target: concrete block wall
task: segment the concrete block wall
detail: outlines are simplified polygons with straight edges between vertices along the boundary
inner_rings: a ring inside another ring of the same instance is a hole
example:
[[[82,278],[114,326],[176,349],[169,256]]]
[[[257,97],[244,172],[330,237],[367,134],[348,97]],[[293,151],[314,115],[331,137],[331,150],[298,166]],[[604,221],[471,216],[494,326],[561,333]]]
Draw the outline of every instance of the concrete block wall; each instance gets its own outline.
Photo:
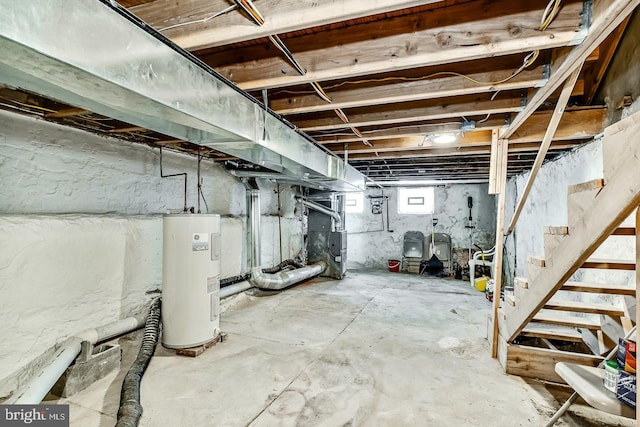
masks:
[[[383,214],[372,214],[367,195],[381,195],[381,189],[369,189],[365,195],[363,213],[357,214],[346,213],[346,228],[348,232],[348,268],[387,268],[387,259],[401,259],[404,233],[408,231],[421,231],[428,239],[432,229],[432,217],[437,218],[438,222],[435,231],[450,234],[453,248],[463,248],[464,254],[472,242],[488,249],[494,245],[496,218],[494,196],[488,195],[488,187],[484,184],[461,184],[435,187],[435,211],[433,215],[414,215],[398,214],[397,203],[397,188],[384,188],[384,195],[389,197],[389,221],[392,232],[386,230],[386,207],[383,207]],[[467,202],[469,196],[473,197],[472,220],[473,229],[467,229],[469,213]]]
[[[159,151],[142,145],[100,136],[27,117],[0,111],[0,271],[0,323],[5,325],[0,353],[0,400],[29,375],[30,363],[64,337],[82,330],[114,321],[141,309],[162,285],[162,214],[170,210],[182,211],[184,182],[180,177],[162,179],[159,175]],[[210,212],[222,215],[223,247],[221,273],[225,278],[246,271],[246,191],[239,179],[227,173],[224,168],[209,161],[202,161],[203,190]],[[285,217],[278,220],[277,185],[260,180],[263,218],[262,254],[264,266],[280,262],[280,231],[282,235],[282,257],[292,257],[301,251],[302,222],[295,214],[294,190],[287,186],[279,186],[281,209]],[[188,172],[188,207],[196,206],[196,158],[166,150],[163,154],[164,173]]]

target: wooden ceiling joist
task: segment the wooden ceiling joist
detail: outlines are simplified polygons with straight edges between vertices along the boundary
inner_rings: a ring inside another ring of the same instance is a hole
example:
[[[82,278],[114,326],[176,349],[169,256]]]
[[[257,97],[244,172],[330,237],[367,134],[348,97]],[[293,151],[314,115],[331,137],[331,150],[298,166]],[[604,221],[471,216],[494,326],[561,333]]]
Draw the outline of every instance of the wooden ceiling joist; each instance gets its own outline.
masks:
[[[595,0],[593,4],[592,23],[584,40],[567,53],[560,56],[553,62],[551,69],[551,76],[546,85],[536,91],[524,110],[519,113],[509,127],[500,136],[504,138],[510,138],[523,124],[558,88],[570,75],[576,68],[582,65],[591,52],[603,42],[635,9],[640,4],[640,0]]]
[[[582,140],[594,137],[603,131],[606,112],[605,107],[594,107],[592,108],[567,110],[563,115],[558,128],[554,137],[555,140]],[[419,144],[424,140],[425,135],[441,130],[456,131],[451,126],[446,129],[438,129],[428,125],[421,126],[403,127],[396,129],[389,129],[365,134],[368,140],[373,142],[374,147],[378,146],[380,141],[390,140],[393,142]],[[517,142],[538,142],[542,141],[553,112],[549,111],[541,111],[531,116],[527,121],[527,125],[514,134],[510,141]],[[317,136],[316,140],[324,145],[338,149],[344,148],[344,144],[354,142],[359,144],[360,139],[349,136],[343,136],[327,137]],[[470,135],[482,131],[485,136],[490,135],[490,130],[504,124],[504,120],[501,119],[494,123],[491,119],[487,122],[477,125],[475,131],[466,133]],[[485,142],[490,145],[491,139],[487,137]]]
[[[490,146],[482,145],[484,146],[453,146],[449,147],[406,150],[394,152],[368,153],[349,154],[350,161],[363,160],[405,159],[418,158],[429,156],[435,157],[440,156],[451,156],[464,155],[487,154],[490,152]],[[513,144],[509,143],[509,153],[536,153],[540,147],[540,143],[517,143]],[[558,141],[551,144],[548,150],[564,150],[573,148],[585,142],[586,141]]]
[[[488,72],[470,73],[467,78],[460,76],[452,76],[412,81],[401,81],[373,87],[352,87],[348,84],[336,91],[328,90],[327,92],[333,102],[329,104],[314,94],[295,96],[283,99],[275,99],[271,101],[270,106],[276,113],[286,115],[325,111],[329,111],[335,108],[350,108],[434,99],[490,92],[523,89],[542,85],[545,81],[543,74],[543,65],[530,69],[524,70],[504,83],[495,83],[509,77],[514,69]]]
[[[90,111],[84,109],[76,108],[67,108],[69,109],[64,109],[56,112],[50,113],[45,114],[45,118],[49,119],[62,118],[78,116],[90,113]]]
[[[371,74],[499,56],[572,45],[580,42],[579,35],[580,14],[582,10],[582,2],[567,2],[546,31],[536,29],[544,10],[532,10],[529,2],[503,1],[499,4],[488,8],[477,8],[474,14],[469,14],[465,4],[444,7],[427,16],[413,16],[397,18],[386,21],[384,27],[376,23],[355,26],[346,30],[324,32],[320,39],[314,35],[299,37],[286,42],[297,61],[308,69],[306,75],[300,75],[276,49],[266,50],[274,54],[265,57],[265,48],[261,46],[230,50],[226,56],[223,51],[201,58],[244,90],[259,90],[313,82],[351,78]],[[498,10],[507,18],[500,19],[496,14]],[[238,57],[247,59],[238,63]],[[407,33],[408,27],[415,30]],[[435,28],[434,23],[443,25]]]
[[[292,122],[305,132],[331,130],[348,128],[353,126],[360,128],[370,126],[380,126],[403,123],[426,121],[482,115],[508,113],[520,111],[523,107],[523,99],[520,97],[490,100],[490,94],[478,96],[473,100],[466,99],[458,104],[455,99],[450,99],[448,103],[432,102],[423,107],[407,108],[401,105],[392,104],[388,110],[383,112],[353,113],[347,112],[349,123],[345,122],[336,117]]]
[[[456,132],[460,130],[461,122],[442,123],[438,124],[438,122],[421,125],[405,125],[377,130],[375,128],[370,130],[364,130],[364,134],[369,141],[415,137],[424,137],[425,134],[429,134],[447,132]],[[322,133],[316,134],[310,132],[319,144],[325,144],[338,143],[343,144],[349,142],[360,142],[360,139],[350,135],[323,135]],[[482,123],[476,122],[475,131],[489,130],[505,126],[507,120],[505,115],[493,115]]]
[[[156,0],[151,3],[130,9],[139,17],[157,29],[177,26],[162,32],[177,44],[187,50],[194,50],[230,44],[334,23],[377,14],[439,2],[441,0],[382,0],[370,1],[354,0],[309,2],[297,0],[284,0],[264,2],[259,2],[260,12],[264,18],[264,24],[260,26],[253,25],[236,10],[217,17],[209,22],[194,22],[202,20],[228,8],[229,2],[222,0],[192,0],[188,2],[181,2],[173,0]]]

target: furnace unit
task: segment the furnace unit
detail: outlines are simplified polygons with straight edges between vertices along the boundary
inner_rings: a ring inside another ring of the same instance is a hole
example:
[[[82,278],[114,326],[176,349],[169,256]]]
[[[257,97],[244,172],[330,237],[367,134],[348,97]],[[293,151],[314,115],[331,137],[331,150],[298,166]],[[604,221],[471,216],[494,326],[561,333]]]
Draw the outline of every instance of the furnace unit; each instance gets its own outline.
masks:
[[[340,279],[344,277],[346,273],[347,249],[347,232],[343,230],[345,198],[343,194],[338,194],[334,193],[328,198],[311,198],[314,202],[323,206],[339,214],[342,219],[337,227],[336,221],[331,216],[317,210],[310,209],[308,216],[308,242],[307,246],[309,263],[314,263],[318,261],[325,261],[327,265],[326,270],[321,275]]]

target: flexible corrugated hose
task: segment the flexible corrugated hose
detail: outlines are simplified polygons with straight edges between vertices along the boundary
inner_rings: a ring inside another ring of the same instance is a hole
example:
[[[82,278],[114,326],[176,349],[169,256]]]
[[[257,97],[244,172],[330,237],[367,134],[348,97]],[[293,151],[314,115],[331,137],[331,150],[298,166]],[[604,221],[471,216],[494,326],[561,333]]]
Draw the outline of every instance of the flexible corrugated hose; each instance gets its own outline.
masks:
[[[161,298],[157,298],[151,304],[145,325],[144,333],[140,350],[136,359],[127,373],[123,382],[121,393],[120,405],[117,416],[117,422],[116,427],[137,427],[143,412],[143,408],[140,402],[140,383],[154,353],[160,334],[161,316]]]
[[[261,269],[263,273],[266,273],[271,274],[276,273],[280,271],[286,267],[292,266],[298,268],[304,267],[304,264],[292,259],[288,259],[283,261],[274,267]]]

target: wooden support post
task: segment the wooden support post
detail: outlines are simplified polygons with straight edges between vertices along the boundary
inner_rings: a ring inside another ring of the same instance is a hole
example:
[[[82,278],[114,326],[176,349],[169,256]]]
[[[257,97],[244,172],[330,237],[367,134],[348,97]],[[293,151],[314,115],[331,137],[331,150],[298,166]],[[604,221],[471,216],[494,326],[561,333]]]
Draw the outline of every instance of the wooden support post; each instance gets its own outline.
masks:
[[[512,233],[523,209],[534,182],[546,156],[548,150],[550,146],[574,87],[579,77],[582,66],[578,66],[569,77],[566,81],[556,105],[554,112],[551,118],[528,178],[522,195],[517,204],[506,234],[508,235]]]
[[[499,200],[497,212],[496,227],[496,237],[494,261],[494,278],[493,313],[493,328],[492,351],[492,358],[498,358],[499,332],[498,321],[502,280],[502,267],[503,257],[504,235],[505,204],[508,155],[508,145],[509,141],[506,139],[499,139],[497,144],[500,157],[498,160],[498,168],[497,177],[500,179],[496,186],[499,191]]]
[[[498,185],[498,177],[499,173],[498,166],[498,159],[500,158],[501,154],[498,149],[498,129],[492,129],[492,136],[491,145],[489,179],[488,194],[499,194]]]

